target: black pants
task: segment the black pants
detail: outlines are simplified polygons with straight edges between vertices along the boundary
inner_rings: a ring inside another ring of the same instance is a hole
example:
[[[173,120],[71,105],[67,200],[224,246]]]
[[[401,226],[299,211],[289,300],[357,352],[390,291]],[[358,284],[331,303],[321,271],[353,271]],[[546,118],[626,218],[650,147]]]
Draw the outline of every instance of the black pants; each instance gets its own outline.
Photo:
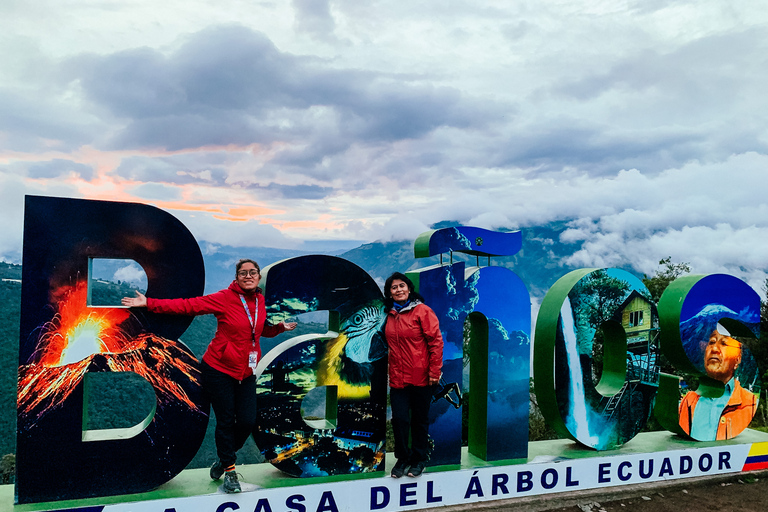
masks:
[[[202,382],[203,388],[209,399],[216,417],[215,440],[218,457],[225,468],[235,464],[236,460],[236,453],[243,445],[253,430],[257,418],[256,401],[256,378],[252,375],[242,381],[236,379],[215,369],[203,362],[202,367]]]
[[[431,401],[433,386],[410,386],[400,389],[390,388],[390,402],[392,414],[392,424],[395,447],[395,457],[399,460],[404,460],[411,464],[427,461],[429,453],[428,437],[429,417],[429,409]],[[409,449],[409,434],[412,443]]]

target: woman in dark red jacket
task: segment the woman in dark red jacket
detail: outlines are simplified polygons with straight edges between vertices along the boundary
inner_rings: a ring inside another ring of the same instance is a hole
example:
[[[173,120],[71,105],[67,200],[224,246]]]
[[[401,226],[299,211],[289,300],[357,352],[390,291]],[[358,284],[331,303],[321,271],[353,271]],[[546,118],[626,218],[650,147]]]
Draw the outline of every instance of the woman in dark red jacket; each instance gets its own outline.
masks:
[[[414,291],[414,286],[410,279],[402,273],[396,272],[386,280],[384,288],[387,316],[385,334],[389,350],[389,380],[396,463],[390,474],[397,479],[407,472],[409,476],[416,477],[424,471],[428,455],[428,441],[429,409],[434,388],[441,376],[443,343],[438,320],[432,309],[425,305],[420,295]],[[407,446],[410,433],[411,447]]]
[[[205,296],[186,299],[158,299],[148,298],[138,292],[135,298],[124,297],[121,304],[131,307],[147,307],[151,312],[188,315],[214,314],[217,319],[217,331],[203,356],[202,371],[202,385],[211,402],[217,421],[215,433],[215,439],[219,460],[211,466],[210,477],[216,481],[225,476],[223,488],[227,493],[240,492],[241,488],[235,472],[236,453],[243,445],[252,431],[256,420],[256,379],[254,373],[256,365],[261,356],[260,336],[272,337],[295,328],[297,323],[265,324],[266,314],[264,299],[258,287],[261,275],[258,264],[254,260],[244,259],[236,264],[236,278],[227,289]]]

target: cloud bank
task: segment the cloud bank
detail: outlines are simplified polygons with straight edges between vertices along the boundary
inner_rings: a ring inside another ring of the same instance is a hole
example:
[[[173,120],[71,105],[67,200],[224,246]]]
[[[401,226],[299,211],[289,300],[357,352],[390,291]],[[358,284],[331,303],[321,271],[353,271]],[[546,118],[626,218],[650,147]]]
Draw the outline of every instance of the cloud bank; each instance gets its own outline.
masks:
[[[695,272],[729,272],[761,287],[768,266],[765,168],[768,161],[767,98],[763,91],[768,72],[768,11],[746,1],[596,3],[572,0],[534,4],[456,1],[440,6],[393,1],[383,4],[347,1],[250,3],[226,0],[214,6],[202,1],[152,3],[143,0],[102,5],[75,1],[66,5],[46,0],[30,5],[13,1],[0,6],[0,217],[0,257],[16,262],[20,256],[24,193],[151,203],[174,213],[201,239],[217,244],[298,248],[302,242],[411,239],[437,221],[448,220],[489,228],[516,228],[568,221],[564,239],[581,245],[568,263],[589,266],[627,266],[639,273],[652,273],[661,257],[690,262]]]

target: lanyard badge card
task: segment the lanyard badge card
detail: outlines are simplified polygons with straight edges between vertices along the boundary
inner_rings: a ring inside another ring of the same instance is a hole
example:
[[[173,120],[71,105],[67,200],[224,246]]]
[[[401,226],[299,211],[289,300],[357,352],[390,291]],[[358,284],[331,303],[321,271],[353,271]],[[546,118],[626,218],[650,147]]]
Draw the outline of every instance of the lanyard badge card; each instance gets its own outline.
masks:
[[[258,351],[256,350],[255,335],[256,319],[252,317],[246,301],[244,296],[240,295],[241,301],[244,307],[247,316],[252,328],[252,349],[249,354],[248,363],[249,368],[251,368],[253,374],[256,374],[256,368],[258,364]],[[258,314],[258,302],[255,313]]]
[[[258,364],[258,353],[256,350],[252,350],[249,354],[248,366],[251,368],[253,374],[256,374],[256,368]]]

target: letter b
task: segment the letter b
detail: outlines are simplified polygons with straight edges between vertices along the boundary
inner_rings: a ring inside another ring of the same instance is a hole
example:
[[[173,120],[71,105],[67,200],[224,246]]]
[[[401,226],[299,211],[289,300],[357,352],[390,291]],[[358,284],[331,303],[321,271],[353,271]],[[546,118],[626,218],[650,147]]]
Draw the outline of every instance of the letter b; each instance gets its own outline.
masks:
[[[204,272],[201,251],[187,229],[171,215],[146,205],[30,196],[26,197],[19,362],[16,495],[18,503],[71,499],[148,491],[170,480],[192,460],[205,435],[209,407],[200,387],[198,360],[177,338],[191,322],[191,318],[158,316],[140,312],[134,317],[124,308],[96,308],[87,306],[89,258],[126,258],[140,262],[148,277],[148,294],[154,297],[190,297],[203,292]],[[132,372],[146,379],[155,390],[156,406],[144,421],[130,429],[86,431],[83,412],[85,383],[88,372]]]

